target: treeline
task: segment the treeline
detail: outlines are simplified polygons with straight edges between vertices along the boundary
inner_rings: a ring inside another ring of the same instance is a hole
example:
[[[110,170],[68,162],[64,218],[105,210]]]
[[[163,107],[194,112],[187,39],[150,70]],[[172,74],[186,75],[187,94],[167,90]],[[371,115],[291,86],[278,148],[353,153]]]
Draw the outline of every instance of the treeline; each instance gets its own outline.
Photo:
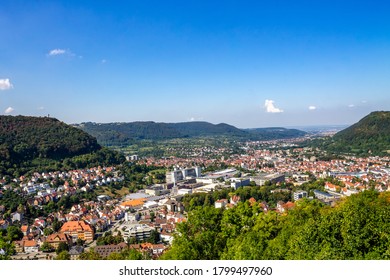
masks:
[[[367,191],[344,199],[335,207],[327,206],[316,200],[301,200],[297,202],[295,208],[282,215],[273,211],[267,213],[263,212],[258,203],[241,202],[236,207],[227,210],[217,209],[211,206],[198,207],[189,213],[187,222],[178,224],[177,231],[171,249],[163,255],[161,259],[190,260],[224,259],[245,260],[258,260],[262,259],[279,260],[306,259],[311,260],[334,259],[346,260],[355,259],[390,259],[390,193],[380,193],[373,191]]]

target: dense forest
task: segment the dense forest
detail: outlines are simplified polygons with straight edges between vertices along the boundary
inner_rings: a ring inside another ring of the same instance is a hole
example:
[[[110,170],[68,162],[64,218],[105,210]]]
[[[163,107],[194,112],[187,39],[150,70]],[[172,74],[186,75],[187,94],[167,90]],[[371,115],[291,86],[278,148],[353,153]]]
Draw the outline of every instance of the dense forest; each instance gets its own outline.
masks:
[[[239,129],[233,126],[223,123],[215,125],[207,122],[194,122],[172,123],[139,122],[121,123],[110,123],[102,124],[89,122],[75,125],[74,126],[81,129],[97,138],[99,143],[106,146],[124,146],[131,145],[141,140],[164,140],[182,138],[207,137],[227,137],[240,140],[265,140],[282,139],[298,137],[305,135],[306,133],[302,131],[294,129],[276,128],[244,129]]]
[[[316,200],[301,200],[297,202],[295,207],[287,213],[281,214],[274,211],[264,212],[259,203],[241,202],[235,207],[227,210],[217,209],[212,206],[200,206],[189,212],[188,221],[178,225],[172,248],[163,255],[161,259],[188,260],[226,259],[243,260],[252,260],[271,259],[280,260],[303,259],[312,260],[331,259],[352,260],[365,259],[390,259],[390,193],[380,193],[373,191],[366,191],[340,201],[336,207],[327,206]]]
[[[378,112],[373,112],[368,115],[355,124],[337,133],[331,138],[323,140],[317,140],[310,144],[334,153],[342,153],[355,154],[360,156],[377,155],[388,155],[390,150],[390,111],[376,111]]]
[[[123,158],[118,154],[100,146],[95,138],[81,130],[66,124],[56,119],[47,117],[5,116],[0,116],[0,174],[9,174],[17,175],[25,173],[32,169],[60,169],[63,167],[73,168],[84,167],[91,164],[95,165],[119,163]]]

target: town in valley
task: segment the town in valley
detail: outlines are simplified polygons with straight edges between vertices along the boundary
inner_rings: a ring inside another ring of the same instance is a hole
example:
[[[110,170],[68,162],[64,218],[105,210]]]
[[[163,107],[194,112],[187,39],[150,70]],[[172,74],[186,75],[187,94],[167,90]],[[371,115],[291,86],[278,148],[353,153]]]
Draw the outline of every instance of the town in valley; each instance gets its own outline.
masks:
[[[126,154],[126,162],[119,166],[99,166],[83,169],[34,172],[19,177],[3,176],[0,182],[0,230],[4,236],[11,236],[12,246],[1,248],[0,255],[16,260],[91,259],[120,259],[120,253],[126,250],[133,253],[135,259],[159,259],[172,245],[178,224],[187,222],[189,211],[199,206],[207,205],[227,211],[246,201],[257,204],[265,214],[273,212],[283,216],[302,200],[317,200],[331,207],[347,197],[369,190],[388,192],[390,181],[390,156],[374,156],[362,157],[347,155],[337,158],[324,158],[324,151],[311,147],[302,147],[303,137],[288,140],[250,141],[238,143],[240,153],[235,153],[236,149],[224,146],[207,146],[196,149],[182,149],[182,156],[144,157],[134,154]],[[133,175],[137,175],[136,165],[146,170],[129,189],[129,173],[124,172],[122,165],[133,166]],[[252,188],[267,188],[267,197],[251,197]],[[198,195],[208,198],[199,203]]]

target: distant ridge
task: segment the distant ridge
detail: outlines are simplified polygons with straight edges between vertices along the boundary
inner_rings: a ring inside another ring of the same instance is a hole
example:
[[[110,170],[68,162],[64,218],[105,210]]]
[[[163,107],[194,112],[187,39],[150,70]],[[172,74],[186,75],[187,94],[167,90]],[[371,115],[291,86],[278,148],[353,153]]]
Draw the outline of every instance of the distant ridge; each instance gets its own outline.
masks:
[[[300,137],[305,136],[307,133],[301,130],[295,129],[289,129],[281,127],[270,127],[266,128],[258,128],[248,129],[244,130],[254,135],[256,135],[260,140],[279,139],[284,139]]]
[[[73,125],[81,129],[97,138],[98,142],[104,145],[111,145],[115,146],[126,145],[139,140],[163,140],[179,138],[208,137],[230,137],[245,140],[266,140],[292,138],[303,136],[307,133],[296,129],[276,128],[240,129],[226,123],[214,124],[207,122],[200,121],[194,122],[168,123],[158,123],[150,121],[144,122],[139,122],[117,123],[94,123],[90,122]]]

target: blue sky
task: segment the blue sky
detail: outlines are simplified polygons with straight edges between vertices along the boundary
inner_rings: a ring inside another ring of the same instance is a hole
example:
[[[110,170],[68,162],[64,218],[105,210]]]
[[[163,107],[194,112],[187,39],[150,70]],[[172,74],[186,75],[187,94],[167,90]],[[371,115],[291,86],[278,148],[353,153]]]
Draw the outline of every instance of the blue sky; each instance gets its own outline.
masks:
[[[295,126],[325,124],[352,124],[374,110],[390,110],[390,5],[384,1],[227,1],[98,1],[42,1],[2,0],[0,6],[0,114],[41,116],[49,114],[67,123],[93,122],[137,121],[178,122],[199,120],[217,123],[225,122],[242,128],[276,126]]]

